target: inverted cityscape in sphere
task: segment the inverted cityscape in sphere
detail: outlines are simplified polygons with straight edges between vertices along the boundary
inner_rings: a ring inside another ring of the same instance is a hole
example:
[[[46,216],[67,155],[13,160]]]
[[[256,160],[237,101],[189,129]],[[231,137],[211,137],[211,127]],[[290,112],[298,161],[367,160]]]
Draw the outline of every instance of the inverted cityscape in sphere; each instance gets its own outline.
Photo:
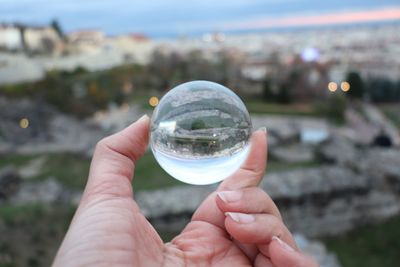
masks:
[[[208,184],[222,180],[239,168],[248,155],[249,140],[252,130],[250,117],[245,106],[238,96],[227,88],[216,83],[205,81],[195,81],[182,84],[169,91],[161,100],[153,114],[151,128],[151,147],[158,162],[168,173],[177,179],[187,183],[196,184]]]

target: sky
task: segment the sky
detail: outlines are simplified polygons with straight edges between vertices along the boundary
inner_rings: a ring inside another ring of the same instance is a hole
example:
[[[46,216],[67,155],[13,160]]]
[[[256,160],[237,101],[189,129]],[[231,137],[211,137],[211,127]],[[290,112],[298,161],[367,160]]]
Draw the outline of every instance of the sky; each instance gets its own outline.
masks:
[[[332,1],[310,0],[203,0],[199,1],[191,0],[84,0],[0,0],[0,22],[19,22],[38,25],[48,24],[52,19],[57,19],[66,32],[82,29],[97,29],[102,30],[109,35],[115,35],[125,33],[143,33],[153,37],[199,34],[214,31],[261,30],[272,28],[282,28],[304,26],[315,26],[390,21],[400,21],[400,0],[336,0]]]

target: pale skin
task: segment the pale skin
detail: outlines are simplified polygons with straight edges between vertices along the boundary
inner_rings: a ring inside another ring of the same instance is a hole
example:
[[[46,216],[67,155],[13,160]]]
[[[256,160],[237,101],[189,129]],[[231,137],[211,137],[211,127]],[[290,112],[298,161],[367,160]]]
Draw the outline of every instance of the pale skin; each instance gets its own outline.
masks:
[[[261,130],[254,132],[251,138],[252,147],[248,158],[241,168],[219,185],[217,191],[209,195],[198,208],[184,230],[169,243],[164,243],[155,230],[142,214],[133,197],[132,181],[134,172],[135,163],[144,153],[148,144],[149,118],[145,116],[121,132],[105,138],[98,143],[92,161],[88,181],[79,206],[52,266],[98,266],[189,267],[195,266],[214,267],[242,267],[246,266],[267,267],[319,267],[313,260],[299,251],[291,234],[284,224],[278,209],[269,196],[258,187],[266,169],[267,145],[266,131]]]

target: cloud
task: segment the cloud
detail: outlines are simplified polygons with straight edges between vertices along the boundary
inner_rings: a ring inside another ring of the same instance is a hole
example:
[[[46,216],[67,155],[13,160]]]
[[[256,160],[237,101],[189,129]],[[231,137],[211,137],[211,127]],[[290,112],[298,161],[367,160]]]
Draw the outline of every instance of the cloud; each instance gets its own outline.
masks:
[[[260,29],[282,27],[311,26],[342,24],[360,23],[381,21],[400,20],[400,7],[395,7],[393,8],[386,8],[373,10],[361,11],[334,12],[318,15],[298,15],[279,17],[271,18],[271,17],[232,23],[228,23],[223,26],[223,30],[239,30]]]

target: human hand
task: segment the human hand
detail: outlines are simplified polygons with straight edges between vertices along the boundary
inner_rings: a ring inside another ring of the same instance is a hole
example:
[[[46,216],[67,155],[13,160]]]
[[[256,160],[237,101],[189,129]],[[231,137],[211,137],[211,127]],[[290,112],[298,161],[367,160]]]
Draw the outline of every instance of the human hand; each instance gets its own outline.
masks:
[[[199,207],[183,231],[169,243],[164,244],[155,230],[142,214],[134,198],[131,184],[135,163],[144,153],[148,142],[149,120],[147,116],[142,118],[122,131],[104,139],[98,143],[93,157],[88,181],[82,199],[52,266],[139,266],[150,267],[203,266],[225,266],[240,267],[244,266],[291,267],[318,267],[313,260],[299,252],[290,233],[282,222],[278,209],[266,193],[257,187],[263,177],[265,169],[267,144],[265,131],[260,130],[253,133],[251,141],[252,147],[248,158],[241,168],[219,186],[216,192],[209,195]]]

